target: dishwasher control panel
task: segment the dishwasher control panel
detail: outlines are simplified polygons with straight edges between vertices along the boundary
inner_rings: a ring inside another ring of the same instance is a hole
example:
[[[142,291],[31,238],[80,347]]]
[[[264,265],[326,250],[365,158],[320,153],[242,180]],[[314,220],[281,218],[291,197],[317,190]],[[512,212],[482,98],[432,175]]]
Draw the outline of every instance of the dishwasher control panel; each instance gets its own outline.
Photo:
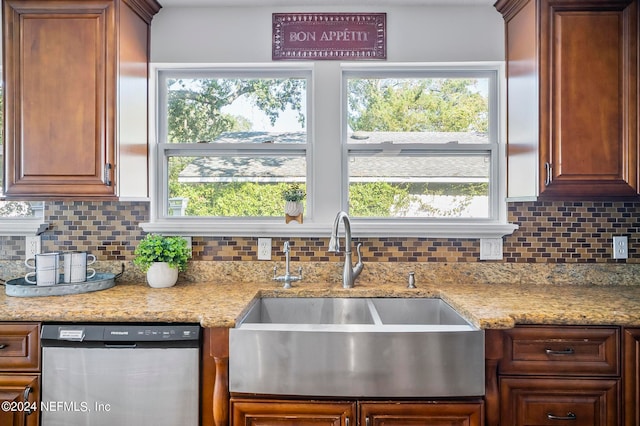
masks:
[[[150,342],[173,341],[198,341],[200,336],[200,327],[196,325],[181,325],[177,324],[161,325],[149,325],[127,324],[123,325],[107,324],[45,324],[42,328],[42,340],[81,342]]]

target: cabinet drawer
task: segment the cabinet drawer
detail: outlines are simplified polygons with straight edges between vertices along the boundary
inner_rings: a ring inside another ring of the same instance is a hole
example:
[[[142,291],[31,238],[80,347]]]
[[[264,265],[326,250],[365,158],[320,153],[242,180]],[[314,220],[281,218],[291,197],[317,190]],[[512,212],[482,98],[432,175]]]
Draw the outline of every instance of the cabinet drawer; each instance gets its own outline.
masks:
[[[0,324],[0,371],[24,371],[35,372],[40,370],[39,341],[39,324],[33,323],[11,323],[11,324]]]
[[[504,332],[504,357],[500,366],[500,374],[564,375],[575,376],[581,375],[598,376],[619,376],[620,339],[619,329],[614,327],[567,327],[521,326]]]
[[[500,383],[500,398],[501,424],[512,426],[569,424],[576,425],[619,426],[618,409],[619,379],[566,379],[544,378],[501,378]]]
[[[268,425],[287,426],[346,426],[355,424],[356,403],[347,401],[319,401],[267,400],[253,399],[231,398],[230,404],[231,412],[230,426],[264,426]]]

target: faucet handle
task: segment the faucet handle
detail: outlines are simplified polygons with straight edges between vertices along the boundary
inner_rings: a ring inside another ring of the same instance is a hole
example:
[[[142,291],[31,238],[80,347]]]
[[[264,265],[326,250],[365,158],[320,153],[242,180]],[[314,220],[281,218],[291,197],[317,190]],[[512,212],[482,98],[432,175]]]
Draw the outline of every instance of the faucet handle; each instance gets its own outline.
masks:
[[[408,284],[407,288],[414,289],[416,288],[415,281],[415,274],[412,270],[411,272],[409,272],[408,280]]]

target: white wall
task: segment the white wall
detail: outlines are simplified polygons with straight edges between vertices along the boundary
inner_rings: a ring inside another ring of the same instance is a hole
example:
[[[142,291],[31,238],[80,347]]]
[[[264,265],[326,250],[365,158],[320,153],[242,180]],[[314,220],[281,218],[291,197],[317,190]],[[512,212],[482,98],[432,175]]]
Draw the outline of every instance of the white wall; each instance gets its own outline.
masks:
[[[163,8],[152,20],[151,53],[151,62],[271,62],[271,14],[277,12],[387,12],[387,62],[425,61],[495,61],[504,59],[503,19],[493,7],[478,6],[456,7],[439,6],[425,7],[396,7],[390,8],[372,7],[346,8],[334,7],[328,8],[236,7],[214,8]]]
[[[502,61],[504,57],[503,19],[493,7],[433,6],[429,7],[355,8],[303,8],[262,7],[254,8],[231,7],[219,8],[163,8],[152,22],[151,49],[151,61],[155,63],[183,62],[188,63],[271,63],[272,12],[387,12],[387,61],[362,61],[368,65],[378,62],[437,62]],[[308,121],[311,140],[313,144],[334,145],[333,152],[340,152],[341,138],[341,61],[321,60],[315,62],[313,70],[313,103]],[[334,189],[340,187],[343,171],[337,158],[322,158],[317,152],[312,159],[310,184],[318,202],[312,207],[313,217],[305,217],[305,223],[310,222],[331,224],[336,212],[330,208],[340,204],[340,193]],[[275,61],[282,63],[291,61]]]

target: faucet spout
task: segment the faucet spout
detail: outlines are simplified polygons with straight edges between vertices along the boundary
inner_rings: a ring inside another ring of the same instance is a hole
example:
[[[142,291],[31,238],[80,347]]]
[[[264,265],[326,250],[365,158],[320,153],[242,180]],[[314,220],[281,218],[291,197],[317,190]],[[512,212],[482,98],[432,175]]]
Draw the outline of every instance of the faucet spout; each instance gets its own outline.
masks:
[[[335,218],[329,243],[328,252],[336,252],[340,251],[338,232],[340,222],[343,222],[345,230],[345,258],[343,274],[343,288],[353,288],[355,281],[362,271],[364,266],[362,261],[361,248],[362,244],[358,244],[356,248],[358,259],[356,265],[352,267],[352,250],[351,252],[352,239],[350,219],[346,212],[340,211]]]

